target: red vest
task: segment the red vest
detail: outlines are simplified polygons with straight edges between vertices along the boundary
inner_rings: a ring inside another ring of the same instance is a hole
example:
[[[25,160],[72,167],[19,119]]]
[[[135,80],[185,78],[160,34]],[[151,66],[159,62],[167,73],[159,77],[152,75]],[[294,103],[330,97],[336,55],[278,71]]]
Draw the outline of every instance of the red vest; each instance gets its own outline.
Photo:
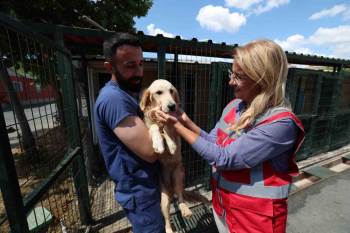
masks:
[[[228,215],[231,208],[246,210],[271,217],[277,215],[276,206],[280,205],[281,211],[286,211],[287,207],[286,202],[291,185],[292,177],[298,174],[298,168],[295,162],[295,156],[304,139],[304,131],[302,123],[294,114],[284,107],[276,107],[268,110],[260,117],[256,121],[252,128],[263,125],[269,124],[273,122],[284,118],[288,118],[293,120],[300,130],[294,150],[289,159],[290,168],[289,172],[283,173],[275,171],[272,166],[269,160],[253,168],[249,169],[217,171],[213,166],[213,172],[211,181],[213,194],[212,198],[213,206],[217,214],[221,215],[225,214]],[[219,122],[217,134],[217,144],[224,147],[237,139],[240,135],[228,130],[228,128],[235,120],[237,107],[241,100],[232,100],[225,108]]]

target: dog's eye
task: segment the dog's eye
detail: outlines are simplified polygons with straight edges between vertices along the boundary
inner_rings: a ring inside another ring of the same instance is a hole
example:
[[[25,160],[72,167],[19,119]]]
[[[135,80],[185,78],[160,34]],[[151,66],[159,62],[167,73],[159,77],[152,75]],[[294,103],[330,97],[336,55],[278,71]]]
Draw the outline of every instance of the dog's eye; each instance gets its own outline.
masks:
[[[170,93],[173,94],[174,90],[172,89],[170,89]]]
[[[160,95],[164,92],[160,91],[157,91],[156,94],[158,95]]]

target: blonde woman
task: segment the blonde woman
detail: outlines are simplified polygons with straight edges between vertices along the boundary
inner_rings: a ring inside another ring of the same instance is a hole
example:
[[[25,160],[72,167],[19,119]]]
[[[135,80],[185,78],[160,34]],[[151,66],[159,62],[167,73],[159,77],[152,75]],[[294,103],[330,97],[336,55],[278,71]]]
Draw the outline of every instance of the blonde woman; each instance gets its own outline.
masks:
[[[259,232],[268,233],[281,233],[286,231],[287,211],[287,199],[293,175],[299,173],[295,161],[295,156],[304,138],[304,131],[301,122],[292,112],[286,100],[284,90],[288,69],[288,62],[285,54],[279,45],[269,40],[257,40],[234,50],[234,61],[228,84],[234,89],[235,98],[225,108],[220,119],[213,130],[209,133],[204,132],[183,113],[176,117],[157,111],[156,114],[159,120],[166,124],[173,126],[176,130],[193,148],[198,154],[212,165],[213,171],[211,182],[212,186],[212,200],[215,220],[220,232],[251,233]]]

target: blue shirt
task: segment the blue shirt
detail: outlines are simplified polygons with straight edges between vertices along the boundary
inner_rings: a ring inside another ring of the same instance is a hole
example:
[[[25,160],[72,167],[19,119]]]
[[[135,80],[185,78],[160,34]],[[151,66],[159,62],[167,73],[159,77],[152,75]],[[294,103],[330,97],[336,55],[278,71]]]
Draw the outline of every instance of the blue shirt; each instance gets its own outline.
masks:
[[[266,125],[256,126],[225,147],[220,146],[216,143],[217,125],[209,134],[202,130],[200,135],[192,146],[194,150],[211,164],[222,170],[236,170],[246,168],[251,168],[265,161],[270,160],[274,169],[280,172],[288,171],[289,167],[288,157],[293,153],[298,134],[298,128],[292,119],[285,118]],[[235,121],[237,122],[245,108],[244,102],[241,102],[237,108]]]
[[[152,163],[145,161],[140,158],[126,147],[121,140],[117,137],[113,131],[123,119],[129,116],[142,116],[136,99],[120,88],[115,81],[109,81],[100,91],[99,95],[96,101],[94,110],[96,131],[99,139],[100,149],[110,176],[116,184],[115,190],[117,201],[125,208],[132,207],[135,201],[159,198],[159,180],[157,172],[159,166],[158,162]]]

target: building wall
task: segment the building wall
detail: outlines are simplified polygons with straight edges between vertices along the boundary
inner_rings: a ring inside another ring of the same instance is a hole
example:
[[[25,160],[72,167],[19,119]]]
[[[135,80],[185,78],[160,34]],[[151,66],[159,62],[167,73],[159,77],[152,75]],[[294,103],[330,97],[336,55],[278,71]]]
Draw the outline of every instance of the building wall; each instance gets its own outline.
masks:
[[[13,85],[18,97],[20,101],[23,105],[41,103],[48,102],[55,97],[55,93],[54,89],[51,85],[43,86],[35,83],[35,80],[28,78],[14,76],[10,76]],[[11,101],[9,95],[2,83],[0,86],[0,103],[6,107]]]

